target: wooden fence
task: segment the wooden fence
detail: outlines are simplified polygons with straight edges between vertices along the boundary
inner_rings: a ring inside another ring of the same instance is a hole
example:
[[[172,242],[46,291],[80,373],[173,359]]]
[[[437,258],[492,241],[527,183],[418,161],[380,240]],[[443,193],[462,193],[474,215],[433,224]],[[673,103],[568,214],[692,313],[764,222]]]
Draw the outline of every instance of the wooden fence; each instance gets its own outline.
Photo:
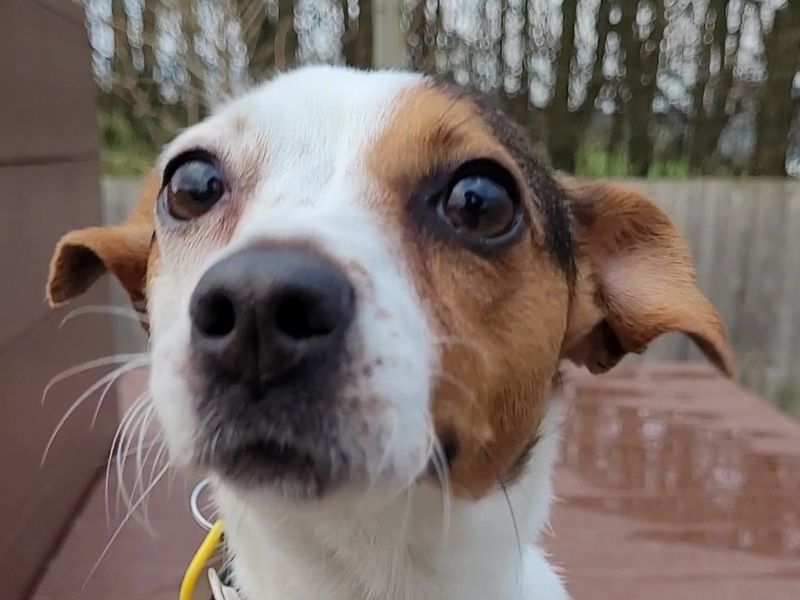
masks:
[[[644,190],[660,203],[688,239],[694,254],[701,287],[717,305],[727,325],[738,356],[742,382],[787,408],[800,408],[800,182],[779,179],[735,180],[700,179],[687,181],[627,180],[626,184]],[[128,211],[136,193],[136,184],[108,179],[104,184],[107,219],[113,222],[119,221]],[[670,335],[655,343],[647,355],[665,359],[698,360],[700,355],[683,336]]]
[[[718,307],[726,323],[738,357],[742,382],[785,407],[797,407],[800,402],[800,183],[782,180],[752,180],[631,181],[627,183],[646,191],[661,204],[687,238],[694,254],[700,285]],[[693,359],[700,356],[684,337],[668,336],[653,347],[651,355],[674,359]]]

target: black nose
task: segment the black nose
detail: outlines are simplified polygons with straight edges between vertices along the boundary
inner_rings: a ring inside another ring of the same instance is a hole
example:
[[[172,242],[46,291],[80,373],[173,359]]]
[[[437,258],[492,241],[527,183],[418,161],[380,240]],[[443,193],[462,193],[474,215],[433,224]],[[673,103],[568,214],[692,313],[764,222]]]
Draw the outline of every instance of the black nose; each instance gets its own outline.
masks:
[[[300,247],[266,246],[240,251],[220,261],[207,270],[195,288],[190,305],[193,347],[208,368],[215,369],[229,377],[260,385],[273,385],[287,379],[311,375],[315,366],[327,363],[338,357],[355,310],[354,290],[345,273],[336,265],[311,249]]]

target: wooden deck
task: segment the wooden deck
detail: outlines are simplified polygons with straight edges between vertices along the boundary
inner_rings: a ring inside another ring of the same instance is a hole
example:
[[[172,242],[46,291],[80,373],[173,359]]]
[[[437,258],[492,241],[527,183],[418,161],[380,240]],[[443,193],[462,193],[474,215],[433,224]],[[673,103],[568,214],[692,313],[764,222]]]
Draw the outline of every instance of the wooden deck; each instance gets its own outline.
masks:
[[[571,407],[555,484],[561,500],[554,505],[551,534],[544,541],[561,568],[575,600],[669,599],[696,600],[797,600],[800,591],[800,427],[754,395],[719,377],[706,365],[678,363],[630,363],[601,378],[577,372],[568,375],[567,394]],[[170,491],[165,484],[153,494],[149,514],[156,538],[135,521],[127,525],[83,591],[80,585],[110,537],[100,482],[33,597],[37,600],[174,600],[184,565],[202,535],[187,512],[188,485],[178,479]],[[129,396],[137,385],[128,380]]]

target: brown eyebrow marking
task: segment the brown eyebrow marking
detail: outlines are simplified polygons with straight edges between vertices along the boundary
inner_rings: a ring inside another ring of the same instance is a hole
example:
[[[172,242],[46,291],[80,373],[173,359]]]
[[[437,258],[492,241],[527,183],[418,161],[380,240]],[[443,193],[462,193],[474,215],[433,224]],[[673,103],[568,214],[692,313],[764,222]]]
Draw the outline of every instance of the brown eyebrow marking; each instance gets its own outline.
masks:
[[[536,436],[548,405],[546,401],[550,372],[557,363],[566,320],[570,285],[551,242],[555,235],[540,195],[547,187],[533,178],[523,151],[494,131],[470,94],[457,88],[445,89],[428,79],[398,95],[383,129],[366,150],[364,161],[371,188],[362,201],[378,216],[388,237],[402,255],[412,284],[417,292],[435,336],[468,342],[438,346],[439,362],[429,409],[440,444],[450,446],[450,487],[459,498],[479,498],[521,474],[531,452],[535,452]],[[414,211],[425,198],[425,182],[437,182],[440,173],[446,174],[475,159],[495,162],[514,177],[528,222],[518,242],[491,256],[467,251],[460,245],[447,243],[434,236],[425,237],[425,230],[411,225]],[[541,176],[551,182],[549,172],[543,169]],[[565,200],[555,194],[547,202]]]
[[[505,115],[499,108],[493,105],[483,96],[476,95],[473,99],[487,120],[488,124],[516,159],[524,173],[545,219],[545,231],[547,246],[553,257],[572,283],[577,273],[574,238],[572,228],[571,206],[567,195],[546,167],[537,159],[529,141],[519,126]]]
[[[444,93],[455,99],[472,104],[479,116],[494,136],[508,151],[524,174],[526,183],[533,193],[536,206],[544,219],[546,245],[554,259],[572,283],[577,275],[574,235],[572,229],[572,206],[565,191],[558,183],[551,172],[537,157],[524,130],[484,94],[448,83],[442,80],[435,80],[435,86]]]
[[[396,195],[410,197],[417,183],[435,171],[463,160],[482,158],[494,159],[508,169],[529,193],[526,208],[530,213],[534,230],[538,232],[543,245],[571,284],[576,276],[576,260],[570,203],[567,194],[547,167],[537,158],[523,130],[484,95],[435,79],[428,79],[398,97],[398,107],[388,128],[373,147],[367,158],[368,168],[378,181],[393,189]]]
[[[480,158],[492,159],[504,166],[521,182],[523,174],[513,157],[487,128],[471,103],[460,98],[444,94],[433,84],[427,81],[404,92],[397,100],[397,106],[386,128],[368,151],[366,158],[367,168],[377,182],[390,189],[398,196],[409,197],[415,186],[427,176],[443,168],[454,167],[460,162]]]

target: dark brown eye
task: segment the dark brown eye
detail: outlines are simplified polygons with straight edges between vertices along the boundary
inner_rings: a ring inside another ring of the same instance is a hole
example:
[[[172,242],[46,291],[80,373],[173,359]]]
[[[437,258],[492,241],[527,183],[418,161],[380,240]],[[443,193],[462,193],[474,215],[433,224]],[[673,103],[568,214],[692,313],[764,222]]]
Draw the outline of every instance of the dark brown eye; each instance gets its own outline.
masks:
[[[435,171],[420,183],[419,189],[413,196],[410,204],[412,218],[424,233],[476,253],[487,256],[513,246],[524,237],[527,223],[523,203],[520,183],[511,171],[498,162],[487,158],[475,158],[450,168]]]
[[[490,177],[479,175],[469,175],[460,179],[443,195],[438,208],[440,217],[448,224],[458,231],[488,239],[500,236],[508,231],[516,221],[517,206],[508,189]]]
[[[221,175],[217,167],[210,161],[204,158],[194,158],[182,163],[174,169],[166,184],[162,193],[167,210],[172,217],[179,220],[189,220],[205,214],[223,195],[225,191],[225,186]]]

